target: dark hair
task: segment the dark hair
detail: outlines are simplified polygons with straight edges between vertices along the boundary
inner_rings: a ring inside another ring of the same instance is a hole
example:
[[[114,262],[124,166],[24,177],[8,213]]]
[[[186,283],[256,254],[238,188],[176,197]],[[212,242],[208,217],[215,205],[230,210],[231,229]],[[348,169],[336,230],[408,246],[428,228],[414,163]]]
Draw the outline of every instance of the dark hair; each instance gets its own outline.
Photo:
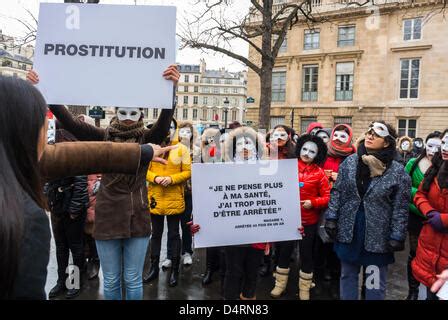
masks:
[[[385,141],[389,143],[389,145],[392,145],[395,150],[396,146],[396,140],[398,136],[398,135],[395,128],[390,124],[385,122],[384,120],[378,120],[373,122],[383,123],[387,128],[389,132],[389,136],[385,137]]]
[[[444,161],[441,155],[441,152],[437,152],[434,156],[432,160],[432,165],[427,171],[425,174],[423,181],[422,189],[427,192],[429,191],[431,183],[432,183],[434,179],[437,175]],[[448,129],[443,130],[445,131],[438,137],[442,138],[448,133]]]
[[[327,147],[325,143],[324,143],[322,139],[314,135],[309,134],[305,134],[300,137],[299,138],[296,145],[296,157],[300,159],[300,152],[303,146],[306,142],[313,142],[316,144],[318,148],[318,152],[316,157],[313,162],[319,166],[323,165],[327,157]]]
[[[289,138],[284,147],[285,149],[286,147],[286,152],[287,158],[294,158],[296,157],[295,150],[295,143],[293,139],[293,138],[295,134],[295,130],[292,128],[285,125],[283,125],[279,124],[274,127],[274,131],[279,128],[283,128],[286,132],[288,134]],[[267,141],[269,143],[270,141],[271,140]],[[269,137],[270,139],[270,135],[269,133]]]
[[[1,254],[0,265],[0,298],[7,298],[12,296],[12,290],[18,265],[20,245],[22,241],[23,225],[23,193],[28,194],[39,206],[44,207],[45,203],[43,193],[43,187],[39,173],[38,158],[38,141],[45,122],[47,108],[44,98],[37,89],[25,81],[17,78],[0,76],[0,108],[2,112],[0,119],[0,250]]]
[[[412,176],[418,165],[421,160],[427,156],[426,149],[427,148],[422,148],[421,152],[420,153],[410,170],[409,174],[412,178]],[[429,139],[436,138],[437,138],[441,135],[440,131],[434,131],[427,136],[425,140],[425,143],[427,143]]]
[[[229,129],[233,130],[234,129],[238,128],[242,126],[238,121],[233,121],[233,122],[229,124]]]

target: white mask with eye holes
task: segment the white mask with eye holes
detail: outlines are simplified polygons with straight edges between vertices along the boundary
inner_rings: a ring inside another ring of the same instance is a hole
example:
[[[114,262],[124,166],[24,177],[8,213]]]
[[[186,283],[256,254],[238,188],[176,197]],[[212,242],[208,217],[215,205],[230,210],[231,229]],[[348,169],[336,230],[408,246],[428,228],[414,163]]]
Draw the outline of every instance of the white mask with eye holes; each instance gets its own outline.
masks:
[[[300,153],[300,157],[307,157],[313,160],[316,158],[318,151],[318,147],[316,143],[309,141],[303,145],[301,150]]]
[[[422,148],[423,146],[423,145],[422,141],[418,140],[415,140],[414,143],[415,147],[418,148]]]
[[[192,136],[192,133],[190,128],[189,127],[185,127],[180,129],[179,130],[179,135],[180,139],[190,140]]]
[[[432,156],[440,150],[441,144],[441,139],[437,138],[430,138],[426,144],[426,155],[428,156]]]
[[[320,132],[316,135],[319,137],[323,140],[326,145],[330,139],[326,133],[324,132]]]
[[[172,122],[171,121],[169,133],[170,135],[170,136],[171,141],[174,137],[176,131],[176,127],[174,123]]]
[[[448,134],[447,134],[442,138],[441,145],[441,151],[445,153],[448,153]]]
[[[272,134],[270,139],[271,141],[275,141],[280,140],[287,141],[289,137],[288,138],[288,133],[282,130],[275,130]]]
[[[250,152],[253,156],[256,152],[256,146],[254,142],[250,138],[246,137],[241,137],[237,139],[236,144],[236,150],[235,150],[237,154],[242,153],[244,150],[245,149]]]
[[[410,146],[410,142],[406,140],[402,142],[401,145],[401,149],[406,152],[407,151],[409,150]]]
[[[142,113],[141,112],[138,108],[118,108],[117,111],[117,117],[119,121],[131,120],[131,121],[135,122],[139,121],[140,118]]]
[[[342,130],[337,130],[339,131],[335,131],[333,135],[333,141],[337,140],[343,143],[347,143],[349,140],[349,136],[346,131]]]

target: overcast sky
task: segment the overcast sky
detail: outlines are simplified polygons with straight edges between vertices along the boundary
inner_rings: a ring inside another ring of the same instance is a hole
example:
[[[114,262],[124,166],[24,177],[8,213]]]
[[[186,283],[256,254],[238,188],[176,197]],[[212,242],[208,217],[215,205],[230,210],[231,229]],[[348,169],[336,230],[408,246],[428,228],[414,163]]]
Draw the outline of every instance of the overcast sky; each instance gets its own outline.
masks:
[[[62,3],[64,0],[0,0],[0,28],[4,34],[15,36],[23,36],[27,30],[20,23],[10,18],[13,17],[30,22],[32,21],[25,9],[29,10],[38,18],[39,3],[44,2],[51,2]],[[247,68],[236,60],[227,57],[223,55],[210,52],[205,53],[198,50],[185,49],[178,52],[177,58],[177,62],[187,64],[198,64],[201,57],[206,59],[207,65],[207,69],[217,69],[221,67],[225,67],[229,70],[234,71],[239,71]],[[196,0],[100,0],[100,3],[107,4],[124,4],[133,5],[136,1],[138,5],[173,5],[177,7],[177,16],[178,24],[200,7],[192,5]],[[250,0],[235,0],[231,8],[232,14],[243,14],[248,12]],[[248,45],[242,41],[231,44],[236,53],[246,56],[248,55]]]

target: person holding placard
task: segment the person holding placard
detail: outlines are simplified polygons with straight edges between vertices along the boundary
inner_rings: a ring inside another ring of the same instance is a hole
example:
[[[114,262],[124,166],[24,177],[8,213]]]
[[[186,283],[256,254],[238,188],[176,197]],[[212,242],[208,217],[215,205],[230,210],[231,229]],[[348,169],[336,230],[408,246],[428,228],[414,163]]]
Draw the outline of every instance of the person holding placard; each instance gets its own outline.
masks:
[[[310,300],[310,290],[314,285],[313,283],[314,259],[313,255],[315,242],[317,237],[317,231],[318,223],[322,209],[327,207],[329,201],[330,191],[330,186],[327,178],[321,166],[326,158],[327,148],[322,139],[314,135],[306,134],[299,137],[296,147],[296,154],[298,158],[299,178],[301,207],[301,219],[304,230],[303,238],[299,241],[300,261],[299,284],[298,282],[300,300]],[[276,279],[275,286],[271,292],[271,297],[278,298],[285,292],[290,270],[290,258],[294,249],[295,241],[284,241],[275,244],[278,257],[278,263],[276,271],[274,275]]]
[[[46,206],[43,193],[43,182],[68,176],[84,175],[95,172],[130,174],[137,172],[142,167],[146,168],[151,160],[172,149],[173,147],[161,148],[155,145],[119,144],[108,142],[76,142],[47,145],[47,132],[48,120],[46,116],[47,109],[45,100],[38,90],[23,80],[11,77],[0,77],[0,107],[2,111],[0,115],[0,195],[0,210],[2,218],[0,222],[0,248],[2,255],[0,262],[0,299],[46,299],[45,286],[47,275],[47,267],[49,260],[51,235],[47,216],[44,210]],[[158,157],[157,161],[165,162]]]
[[[146,181],[147,167],[141,167],[135,174],[106,174],[102,176],[102,183],[97,195],[97,200],[95,212],[95,228],[93,236],[96,240],[97,248],[104,279],[104,295],[107,300],[122,300],[121,282],[123,273],[126,290],[126,299],[139,300],[143,298],[143,287],[142,276],[145,257],[151,231],[150,218],[148,212],[148,203]],[[58,105],[49,105],[50,109],[66,130],[70,132],[80,141],[109,141],[123,143],[137,143],[141,144],[152,143],[161,144],[168,134],[174,108],[163,110],[158,120],[150,130],[146,129],[143,122],[143,111],[138,108],[116,108],[116,116],[112,118],[110,124],[106,129],[93,126],[83,122],[72,116],[64,106]],[[176,85],[180,75],[176,65],[170,65],[161,76]],[[39,82],[38,72],[30,71],[26,77],[34,84]]]
[[[441,134],[441,151],[435,154],[432,160],[432,166],[428,170],[414,198],[414,203],[419,210],[427,219],[424,223],[418,241],[416,256],[412,263],[412,268],[413,274],[417,280],[428,288],[428,300],[437,300],[437,297],[429,290],[437,280],[436,275],[442,272],[448,265],[448,128]]]
[[[401,164],[394,160],[396,152],[396,130],[390,125],[381,120],[371,123],[359,145],[357,153],[349,156],[340,165],[337,179],[331,191],[330,201],[326,214],[325,228],[328,235],[335,240],[334,248],[341,263],[340,294],[341,300],[359,300],[359,273],[362,266],[366,274],[366,287],[365,294],[366,300],[384,300],[386,292],[387,265],[394,263],[394,252],[404,250],[408,218],[408,205],[410,198],[411,179]]]

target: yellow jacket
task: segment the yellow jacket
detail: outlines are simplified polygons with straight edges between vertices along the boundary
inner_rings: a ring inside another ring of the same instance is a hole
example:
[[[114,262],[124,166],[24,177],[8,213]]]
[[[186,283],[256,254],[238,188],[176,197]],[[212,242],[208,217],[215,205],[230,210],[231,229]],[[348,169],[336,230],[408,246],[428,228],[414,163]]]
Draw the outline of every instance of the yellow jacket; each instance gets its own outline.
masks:
[[[168,157],[166,165],[155,162],[151,162],[147,172],[148,190],[149,209],[152,214],[165,215],[171,215],[183,213],[185,209],[184,190],[185,183],[191,176],[191,160],[190,153],[187,147],[177,141],[177,131],[175,137],[170,145],[178,145],[178,148],[170,151]],[[161,177],[166,176],[171,177],[172,181],[171,185],[164,187],[155,183],[155,178],[159,176]]]

